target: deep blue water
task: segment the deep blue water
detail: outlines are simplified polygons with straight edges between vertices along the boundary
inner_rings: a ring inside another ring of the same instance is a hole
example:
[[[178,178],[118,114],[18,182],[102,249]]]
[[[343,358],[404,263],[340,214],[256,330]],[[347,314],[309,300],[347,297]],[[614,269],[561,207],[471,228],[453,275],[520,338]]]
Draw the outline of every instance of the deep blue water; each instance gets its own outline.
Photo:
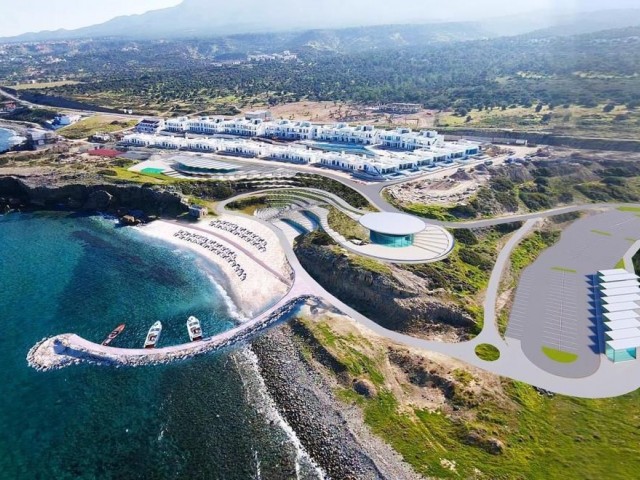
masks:
[[[314,478],[308,461],[296,462],[297,450],[274,411],[269,408],[249,354],[224,352],[169,365],[138,368],[109,368],[83,365],[52,372],[35,372],[24,360],[29,349],[40,339],[60,333],[73,332],[98,342],[118,323],[127,323],[126,331],[114,342],[114,346],[139,347],[150,325],[158,319],[164,324],[161,346],[188,340],[185,324],[188,315],[197,315],[206,334],[223,331],[234,325],[228,306],[197,257],[145,236],[132,229],[121,229],[105,218],[56,214],[12,214],[0,217],[0,455],[0,479],[209,479],[292,478],[297,462],[304,478]]]

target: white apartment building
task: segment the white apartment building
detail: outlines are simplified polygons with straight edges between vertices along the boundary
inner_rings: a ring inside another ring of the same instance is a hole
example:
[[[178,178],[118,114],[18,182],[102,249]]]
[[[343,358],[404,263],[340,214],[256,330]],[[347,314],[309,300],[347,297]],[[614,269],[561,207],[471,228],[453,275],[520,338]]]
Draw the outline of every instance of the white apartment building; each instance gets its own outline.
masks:
[[[165,125],[165,121],[161,119],[144,119],[138,123],[135,128],[136,132],[146,134],[155,134],[159,132],[164,129]]]
[[[444,143],[444,135],[438,135],[437,131],[429,130],[424,130],[419,132],[415,132],[406,128],[400,128],[390,131],[384,131],[379,134],[379,139],[382,146],[389,148],[403,150],[414,150],[424,148],[429,148]]]
[[[198,119],[194,119],[188,120],[187,125],[187,131],[191,133],[199,134],[212,135],[219,133],[220,128],[220,124],[224,122],[224,117],[199,117]]]
[[[188,131],[189,125],[189,119],[186,117],[179,117],[177,118],[168,119],[165,123],[165,129],[170,132],[177,133],[183,133]]]
[[[354,126],[344,123],[339,123],[334,125],[319,126],[316,133],[315,140],[336,143],[340,143],[366,145],[372,145],[378,143],[379,139],[377,130],[373,126],[367,125]]]
[[[316,131],[318,127],[307,121],[301,122],[294,122],[287,120],[280,120],[276,122],[268,122],[265,126],[265,132],[264,136],[274,138],[289,140],[310,140],[314,139],[316,135]]]

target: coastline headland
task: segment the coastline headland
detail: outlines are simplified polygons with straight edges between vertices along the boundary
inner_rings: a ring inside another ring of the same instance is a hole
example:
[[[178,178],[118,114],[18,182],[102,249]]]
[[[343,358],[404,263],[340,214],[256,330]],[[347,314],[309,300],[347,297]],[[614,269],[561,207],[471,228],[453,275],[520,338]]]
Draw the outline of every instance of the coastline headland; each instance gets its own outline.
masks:
[[[42,340],[28,352],[27,361],[30,366],[40,371],[54,370],[82,363],[90,363],[102,366],[126,366],[133,367],[160,364],[186,359],[220,350],[247,340],[294,313],[300,305],[309,301],[320,302],[321,300],[310,295],[298,295],[292,290],[286,297],[261,315],[221,334],[196,342],[155,349],[124,349],[105,346],[94,343],[73,334],[62,334]]]

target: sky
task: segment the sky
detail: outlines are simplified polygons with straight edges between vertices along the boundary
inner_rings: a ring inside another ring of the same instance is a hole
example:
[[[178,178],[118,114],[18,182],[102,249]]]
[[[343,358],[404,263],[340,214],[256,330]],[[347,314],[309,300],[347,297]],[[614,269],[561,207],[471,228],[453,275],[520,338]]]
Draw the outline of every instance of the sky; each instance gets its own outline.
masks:
[[[35,32],[45,30],[72,29],[104,22],[117,16],[143,13],[150,10],[168,7],[179,4],[182,0],[101,0],[97,1],[87,0],[0,0],[0,37],[6,37],[28,32]]]
[[[388,0],[340,0],[357,11],[364,24],[378,23],[380,24],[416,20],[470,20],[545,10],[569,12],[621,8],[638,8],[640,4],[638,0],[449,0],[396,0],[392,3]],[[149,10],[169,7],[179,4],[182,0],[102,0],[98,1],[78,0],[0,0],[0,37],[6,37],[28,32],[47,30],[70,29],[101,23],[117,16],[141,13]],[[230,4],[228,0],[186,0],[194,4],[200,2],[224,18],[226,8],[238,10],[239,5],[252,3],[238,0]],[[336,3],[331,0],[317,0],[308,2],[301,2],[306,10],[316,5]]]

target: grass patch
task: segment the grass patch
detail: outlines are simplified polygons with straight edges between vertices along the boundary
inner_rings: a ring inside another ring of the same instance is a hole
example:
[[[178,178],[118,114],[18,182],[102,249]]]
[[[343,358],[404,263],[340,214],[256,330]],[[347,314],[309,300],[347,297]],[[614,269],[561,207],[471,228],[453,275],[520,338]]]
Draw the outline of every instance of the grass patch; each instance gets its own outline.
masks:
[[[616,209],[622,212],[627,212],[640,213],[640,207],[626,206],[621,206]]]
[[[137,122],[136,120],[117,120],[112,117],[100,116],[94,116],[81,120],[74,124],[59,129],[57,133],[69,139],[85,139],[96,133],[109,133],[121,130],[135,126]]]
[[[389,276],[393,274],[389,266],[381,262],[371,258],[351,253],[348,253],[347,258],[350,265],[357,268],[361,268],[371,272]],[[334,253],[340,255],[344,254],[344,250],[340,247],[336,246],[334,248]]]
[[[595,230],[591,230],[591,232],[599,235],[608,236],[613,236],[613,234],[609,232],[593,229]]]
[[[162,174],[153,174],[141,172],[134,172],[122,167],[109,167],[109,170],[116,174],[114,175],[107,175],[107,177],[118,180],[127,181],[137,183],[141,183],[158,184],[158,185],[176,182],[176,179]]]
[[[553,270],[565,273],[571,273],[576,274],[578,273],[577,270],[567,268],[563,267],[556,267],[558,266],[550,268]]]
[[[362,409],[364,420],[372,432],[390,445],[421,475],[431,478],[453,479],[466,478],[564,480],[568,478],[594,479],[599,478],[634,478],[640,466],[640,458],[637,454],[637,432],[640,425],[640,390],[621,397],[610,399],[580,399],[558,395],[551,397],[540,394],[531,386],[524,383],[504,380],[499,387],[503,392],[496,396],[481,394],[480,401],[461,407],[464,411],[427,410],[403,403],[402,393],[394,393],[382,384],[378,389],[378,394],[370,398],[357,394],[348,384],[338,387],[335,392],[337,399]],[[336,334],[327,323],[304,321],[316,338],[341,362],[362,362],[361,357],[353,354],[364,345],[360,336]],[[361,376],[369,378],[370,372],[378,372],[386,357],[367,354],[364,363],[360,368]],[[474,381],[468,372],[455,370],[452,375],[462,384]],[[491,444],[498,440],[504,446],[499,454],[491,450]],[[448,467],[455,463],[455,470]]]
[[[624,269],[625,267],[624,259],[622,259],[618,261],[614,267],[614,268],[619,269]]]
[[[362,241],[368,241],[369,239],[365,228],[363,227],[356,221],[333,206],[329,206],[328,222],[329,226],[335,231],[347,239],[356,239]]]
[[[557,362],[569,364],[574,362],[578,359],[578,355],[573,353],[562,351],[548,347],[543,346],[542,349],[543,353],[549,358]]]
[[[490,344],[478,344],[474,350],[477,356],[482,360],[490,362],[498,360],[500,357],[500,352],[498,348]]]

